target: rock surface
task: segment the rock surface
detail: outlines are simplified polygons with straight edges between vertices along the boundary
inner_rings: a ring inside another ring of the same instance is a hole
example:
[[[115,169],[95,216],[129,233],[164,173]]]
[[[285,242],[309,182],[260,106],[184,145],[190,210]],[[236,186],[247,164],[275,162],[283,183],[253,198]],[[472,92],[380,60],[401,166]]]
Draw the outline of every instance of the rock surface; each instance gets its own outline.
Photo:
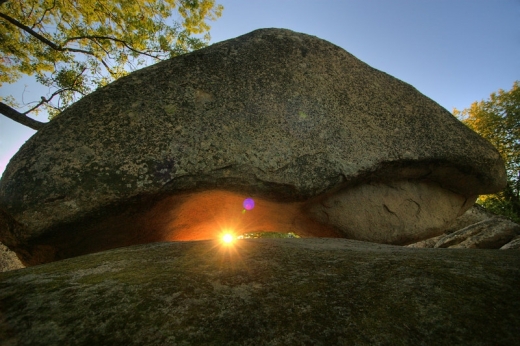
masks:
[[[435,185],[413,181],[400,181],[391,183],[366,184],[345,190],[332,196],[313,206],[310,211],[314,218],[325,224],[330,224],[341,230],[345,238],[391,244],[401,244],[439,234],[455,219],[466,211],[468,207],[468,199]]]
[[[520,225],[506,219],[496,218],[482,221],[443,237],[438,240],[434,247],[437,248],[469,248],[492,249],[498,249],[508,243],[520,234]]]
[[[456,194],[455,200],[466,199],[469,206],[477,195],[499,191],[505,184],[505,169],[498,152],[487,142],[458,121],[446,110],[409,85],[362,62],[341,48],[319,38],[282,29],[262,29],[137,71],[81,99],[35,134],[11,160],[0,182],[0,240],[16,252],[25,264],[38,264],[103,249],[171,238],[170,213],[179,214],[178,208],[190,193],[212,190],[230,191],[280,203],[306,203],[297,219],[305,218],[304,211],[337,193],[342,196],[353,187],[368,184],[407,181],[437,185]],[[397,243],[430,236],[435,226],[427,225],[409,238],[397,236]],[[316,237],[338,232],[338,237],[350,233],[339,222]],[[197,229],[184,228],[184,238],[203,239]],[[395,231],[390,228],[382,238],[371,237],[375,242],[394,242],[385,235]],[[155,220],[147,218],[153,210]]]
[[[434,248],[436,243],[443,237],[445,236],[445,234],[441,234],[441,235],[426,239],[421,241],[406,245],[406,247],[413,248]]]
[[[486,220],[499,217],[499,216],[488,211],[483,207],[477,204],[475,204],[470,208],[462,215],[456,218],[444,231],[445,234],[450,234],[454,232],[462,229],[473,224]]]
[[[20,261],[17,256],[14,252],[9,250],[4,244],[0,243],[0,272],[10,271],[11,270],[20,269],[25,267]]]
[[[504,245],[499,249],[504,250],[520,249],[520,236],[516,236],[516,237],[511,240],[511,241]]]
[[[232,249],[210,241],[159,243],[118,249],[0,274],[0,338],[5,344],[34,345],[290,345],[516,345],[520,329],[520,252],[508,251],[412,249],[347,240],[346,239],[261,239],[239,241]]]
[[[475,204],[470,208],[462,215],[458,217],[450,223],[448,227],[444,230],[443,234],[430,238],[422,240],[421,241],[406,245],[407,247],[418,248],[434,248],[436,243],[445,236],[460,230],[464,228],[482,221],[487,220],[494,218],[500,217],[488,211],[484,208],[477,204]]]

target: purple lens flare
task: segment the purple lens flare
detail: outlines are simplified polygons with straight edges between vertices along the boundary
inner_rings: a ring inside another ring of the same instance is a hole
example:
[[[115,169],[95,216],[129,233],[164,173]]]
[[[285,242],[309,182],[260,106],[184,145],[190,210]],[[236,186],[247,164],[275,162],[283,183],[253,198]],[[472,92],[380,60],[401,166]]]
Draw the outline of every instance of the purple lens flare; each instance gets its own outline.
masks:
[[[253,199],[252,198],[248,198],[244,200],[243,205],[244,209],[246,210],[250,210],[254,208],[255,203]]]

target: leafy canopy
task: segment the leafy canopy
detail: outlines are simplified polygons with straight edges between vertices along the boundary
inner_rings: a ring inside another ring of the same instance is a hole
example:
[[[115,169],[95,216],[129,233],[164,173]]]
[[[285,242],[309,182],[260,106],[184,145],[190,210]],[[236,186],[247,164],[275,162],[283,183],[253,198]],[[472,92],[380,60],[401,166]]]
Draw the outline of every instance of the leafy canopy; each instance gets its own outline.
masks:
[[[470,107],[461,111],[454,109],[454,115],[473,130],[485,138],[496,147],[505,161],[508,178],[508,183],[506,189],[498,194],[479,197],[479,203],[494,212],[510,217],[520,223],[520,82],[516,81],[513,85],[512,89],[508,91],[500,90],[496,93],[492,93],[489,99],[472,103]]]
[[[43,105],[52,116],[58,113],[77,99],[141,66],[201,48],[210,40],[208,20],[214,20],[221,16],[223,6],[215,4],[215,0],[0,0],[0,85],[15,82],[24,75],[34,75],[37,81],[53,90],[50,96],[32,104],[30,109],[22,115],[38,110]],[[11,107],[20,107],[14,101],[14,96],[1,100]],[[174,13],[177,18],[173,20]]]

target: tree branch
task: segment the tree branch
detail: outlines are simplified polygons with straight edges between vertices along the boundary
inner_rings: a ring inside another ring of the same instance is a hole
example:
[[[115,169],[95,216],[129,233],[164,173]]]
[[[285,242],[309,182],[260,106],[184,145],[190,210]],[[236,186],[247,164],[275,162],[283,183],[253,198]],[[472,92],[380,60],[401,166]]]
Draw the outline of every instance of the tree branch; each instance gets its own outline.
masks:
[[[49,103],[54,97],[69,89],[60,89],[53,93],[49,98],[41,97],[41,100],[38,104],[27,111],[20,114],[26,115],[35,110],[41,106],[45,103]]]
[[[49,13],[56,5],[56,1],[54,0],[51,8],[46,8],[39,21],[38,21],[32,25],[31,29],[32,29],[37,26],[41,24],[41,23],[45,17],[48,11]]]
[[[29,127],[35,130],[41,129],[46,124],[38,121],[28,117],[12,108],[4,103],[0,102],[0,113],[13,120],[21,124]]]
[[[12,24],[23,30],[37,39],[46,44],[55,50],[60,51],[67,51],[87,54],[90,55],[95,56],[94,52],[78,49],[72,48],[62,47],[49,40],[43,36],[33,30],[29,27],[19,22],[15,19],[5,14],[0,12],[0,17],[6,20]]]
[[[125,47],[134,52],[143,55],[151,57],[157,59],[159,59],[159,57],[143,51],[138,50],[134,48],[125,41],[123,40],[108,36],[80,36],[78,37],[73,37],[69,38],[64,42],[66,43],[77,40],[85,39],[96,40],[109,40],[123,44]]]
[[[23,113],[22,114],[22,115],[26,115],[35,110],[41,106],[45,103],[49,104],[52,99],[56,96],[66,91],[71,91],[79,93],[83,96],[85,96],[86,95],[82,92],[73,88],[62,88],[52,93],[50,97],[46,98],[42,96],[41,101],[37,103],[38,104],[27,111]],[[86,68],[84,68],[76,77],[74,81],[74,85],[75,84],[79,77],[85,72]],[[51,106],[55,108],[54,106],[50,105]]]
[[[101,62],[105,67],[111,76],[114,77],[115,75],[115,74],[108,65],[103,59],[100,59]]]

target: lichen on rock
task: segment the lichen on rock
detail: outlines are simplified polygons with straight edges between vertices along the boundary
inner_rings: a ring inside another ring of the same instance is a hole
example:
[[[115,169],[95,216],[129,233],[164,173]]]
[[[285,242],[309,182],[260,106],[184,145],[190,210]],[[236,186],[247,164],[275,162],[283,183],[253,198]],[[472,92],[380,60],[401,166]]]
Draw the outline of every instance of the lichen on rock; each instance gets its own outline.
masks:
[[[159,243],[117,249],[0,274],[0,339],[6,344],[29,345],[91,345],[95,344],[142,345],[293,345],[298,344],[321,345],[449,345],[516,345],[520,328],[520,255],[515,251],[413,249],[341,239],[256,239],[239,241],[231,248],[212,241]]]

